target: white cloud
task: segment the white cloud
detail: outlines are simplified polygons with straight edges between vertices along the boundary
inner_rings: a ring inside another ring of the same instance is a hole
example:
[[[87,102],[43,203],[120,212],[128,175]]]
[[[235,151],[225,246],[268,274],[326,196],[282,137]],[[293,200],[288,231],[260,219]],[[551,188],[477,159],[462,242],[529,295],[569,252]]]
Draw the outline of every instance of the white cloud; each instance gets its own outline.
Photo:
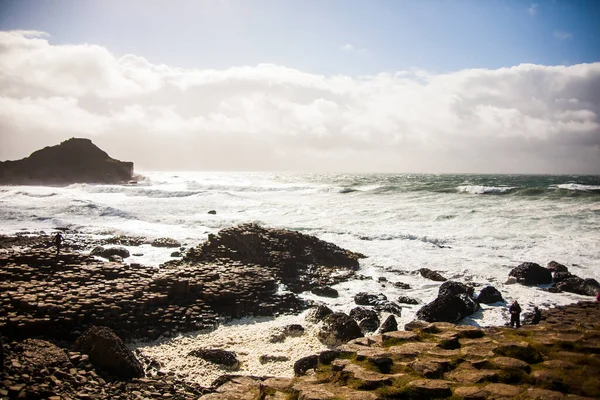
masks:
[[[41,34],[0,31],[0,159],[22,158],[38,148],[75,136],[87,136],[116,158],[134,161],[139,169],[259,169],[452,172],[589,172],[600,173],[600,63],[565,66],[522,65],[494,70],[470,69],[444,74],[433,74],[419,69],[361,77],[316,75],[272,64],[216,70],[184,69],[151,63],[136,54],[116,57],[103,47],[91,45],[52,45]]]
[[[574,36],[573,35],[572,33],[560,30],[555,30],[553,33],[553,35],[556,39],[561,40],[565,40],[570,39]]]
[[[528,9],[528,13],[532,16],[535,16],[537,14],[538,10],[539,7],[537,3],[532,3]]]
[[[366,48],[358,48],[351,44],[347,43],[341,46],[340,45],[340,49],[347,52],[353,52],[364,53],[368,51]]]

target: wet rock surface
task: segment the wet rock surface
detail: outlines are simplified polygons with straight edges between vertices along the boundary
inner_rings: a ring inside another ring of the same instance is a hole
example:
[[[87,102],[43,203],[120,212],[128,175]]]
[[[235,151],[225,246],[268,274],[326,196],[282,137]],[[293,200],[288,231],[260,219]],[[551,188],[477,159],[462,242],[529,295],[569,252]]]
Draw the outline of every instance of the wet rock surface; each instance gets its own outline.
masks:
[[[552,275],[550,270],[532,262],[526,262],[521,264],[517,267],[513,269],[509,272],[509,276],[515,277],[518,283],[525,285],[531,285],[548,284],[552,283]]]

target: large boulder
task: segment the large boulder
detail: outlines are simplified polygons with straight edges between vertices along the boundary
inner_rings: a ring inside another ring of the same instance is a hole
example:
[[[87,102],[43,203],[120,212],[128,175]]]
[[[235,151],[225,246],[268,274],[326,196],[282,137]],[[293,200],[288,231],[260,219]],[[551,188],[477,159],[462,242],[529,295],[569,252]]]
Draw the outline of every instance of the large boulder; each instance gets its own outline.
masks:
[[[110,376],[122,379],[138,378],[143,376],[143,369],[141,363],[137,360],[132,352],[126,347],[124,343],[113,331],[106,327],[102,327],[94,326],[88,330],[75,341],[74,350],[87,354],[95,367],[102,370]]]
[[[342,313],[334,313],[329,315],[323,320],[323,324],[320,329],[317,335],[320,341],[326,345],[331,346],[336,346],[348,342],[348,341],[356,338],[363,337],[361,330],[355,320],[346,314]]]
[[[381,325],[380,328],[379,333],[384,333],[398,330],[398,326],[397,321],[394,315],[389,315],[386,319]]]
[[[422,268],[417,271],[425,278],[428,279],[435,281],[447,281],[447,279],[437,272],[430,270],[432,269],[426,268]]]
[[[90,139],[80,138],[72,138],[54,146],[46,147],[33,153],[28,157],[20,160],[0,162],[0,184],[5,185],[9,184],[24,185],[65,185],[75,183],[118,183],[127,182],[133,179],[133,162],[122,162],[112,158],[105,152],[93,144]]]
[[[448,281],[441,285],[438,293],[438,297],[433,301],[427,304],[417,311],[417,317],[428,322],[456,322],[465,317],[474,313],[480,306],[473,297],[473,288],[458,282]]]
[[[170,248],[181,247],[181,243],[178,241],[174,239],[170,238],[157,238],[152,241],[151,246],[156,247],[161,247]]]
[[[561,281],[556,284],[556,288],[562,291],[574,293],[582,295],[592,296],[596,296],[600,290],[600,283],[594,279],[590,278],[584,279],[574,275]]]
[[[530,262],[526,262],[521,264],[517,267],[513,269],[509,272],[509,276],[515,277],[518,283],[529,286],[543,284],[548,284],[552,283],[552,275],[549,269],[543,267],[538,264]]]
[[[374,310],[363,308],[365,307],[354,307],[350,312],[349,316],[358,322],[359,326],[363,332],[372,332],[376,331],[380,324],[380,320],[377,314]]]
[[[490,304],[498,302],[503,302],[504,300],[501,293],[493,286],[487,286],[482,289],[477,297],[477,302],[485,304]]]
[[[327,316],[333,313],[333,311],[328,307],[324,305],[318,305],[312,309],[307,312],[306,319],[311,322],[316,323],[323,321]]]

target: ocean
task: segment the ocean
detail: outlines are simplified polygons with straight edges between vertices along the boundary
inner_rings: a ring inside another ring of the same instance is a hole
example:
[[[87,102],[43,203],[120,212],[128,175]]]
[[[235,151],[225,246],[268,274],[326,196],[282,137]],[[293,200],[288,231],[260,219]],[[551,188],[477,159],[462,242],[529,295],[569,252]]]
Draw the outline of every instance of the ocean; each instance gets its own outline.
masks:
[[[98,185],[76,184],[65,187],[0,186],[0,233],[42,230],[49,233],[55,228],[69,228],[90,236],[127,235],[145,236],[149,238],[171,237],[191,247],[206,239],[207,235],[237,224],[253,222],[266,226],[300,231],[365,255],[359,273],[373,279],[357,280],[336,285],[341,297],[334,299],[322,298],[306,293],[304,298],[322,301],[333,309],[346,312],[355,306],[352,296],[361,291],[384,293],[391,301],[402,295],[419,299],[420,305],[404,305],[399,325],[410,321],[421,306],[435,298],[440,283],[424,279],[415,271],[424,267],[440,272],[446,278],[476,285],[478,289],[490,284],[499,289],[507,301],[517,299],[526,313],[535,305],[546,308],[592,298],[568,293],[554,294],[532,287],[506,283],[509,271],[524,261],[535,262],[543,266],[553,260],[566,265],[570,272],[585,278],[600,279],[600,176],[361,174],[316,174],[240,172],[141,172],[143,179],[133,185]],[[248,353],[258,345],[251,340],[264,339],[264,331],[283,323],[293,323],[295,316],[276,319],[233,321],[213,336],[216,346],[227,347],[224,337],[229,337],[229,347],[246,343],[249,347],[237,352]],[[174,354],[192,339],[188,336],[138,345],[169,368],[186,370]],[[505,304],[488,305],[462,323],[481,326],[502,325],[509,319]],[[143,245],[129,250],[137,255],[125,260],[153,268],[170,259],[172,250]],[[244,362],[248,373],[288,374],[291,367],[284,363],[279,369],[248,361]],[[400,289],[386,282],[378,282],[380,277],[409,284],[412,289]],[[313,351],[320,346],[311,339],[304,342],[306,352]]]

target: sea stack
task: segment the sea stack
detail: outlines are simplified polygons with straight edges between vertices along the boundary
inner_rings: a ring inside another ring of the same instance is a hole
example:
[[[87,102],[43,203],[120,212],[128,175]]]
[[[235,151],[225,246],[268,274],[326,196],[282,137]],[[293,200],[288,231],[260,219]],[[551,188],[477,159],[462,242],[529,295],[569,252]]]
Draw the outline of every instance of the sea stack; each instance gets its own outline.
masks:
[[[72,138],[54,146],[50,146],[34,152],[28,157],[20,160],[0,162],[0,184],[7,185],[65,185],[75,183],[123,183],[131,180],[133,176],[133,163],[120,161],[112,158],[105,152],[92,143],[91,139],[81,138]]]

